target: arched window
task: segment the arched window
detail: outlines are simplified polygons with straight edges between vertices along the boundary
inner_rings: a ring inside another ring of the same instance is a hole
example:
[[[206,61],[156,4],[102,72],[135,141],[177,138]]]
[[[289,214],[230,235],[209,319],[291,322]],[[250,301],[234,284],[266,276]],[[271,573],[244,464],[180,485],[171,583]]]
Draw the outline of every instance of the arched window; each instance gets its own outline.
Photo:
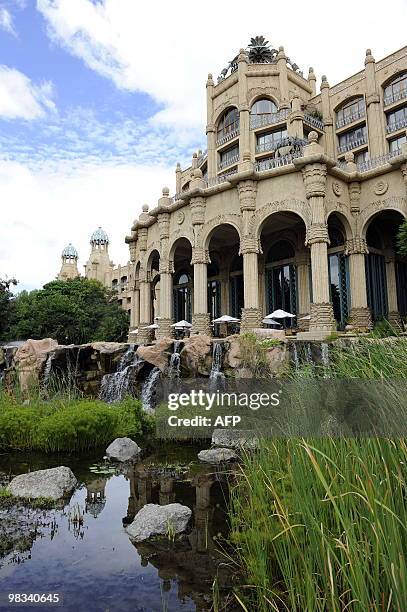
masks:
[[[239,128],[239,112],[236,108],[232,108],[224,112],[218,124],[217,131],[217,140],[218,140],[236,133],[237,136]]]
[[[336,127],[339,128],[344,126],[364,117],[365,115],[365,102],[363,96],[346,102],[337,110],[336,119]]]
[[[265,280],[266,282],[266,301],[268,314],[277,309],[283,309],[293,314],[297,314],[297,301],[296,270],[293,262],[286,261],[293,259],[295,255],[294,249],[290,242],[286,240],[279,240],[271,246],[267,253],[266,260]],[[291,326],[292,320],[286,322],[287,325]]]
[[[275,103],[271,100],[267,99],[259,99],[253,104],[249,113],[253,116],[265,115],[277,112],[277,107]]]
[[[336,227],[328,227],[328,231],[330,243],[331,248],[343,246],[345,243],[344,235],[340,229]]]
[[[366,240],[367,246],[373,248],[373,249],[382,250],[383,246],[382,243],[382,239],[377,228],[371,223],[368,228],[366,236]]]
[[[384,89],[384,101],[385,105],[390,104],[397,101],[402,99],[407,98],[407,72],[399,75],[392,80]]]
[[[192,313],[191,277],[185,270],[181,270],[174,276],[173,299],[173,304],[174,316],[176,321],[184,320],[191,321]]]

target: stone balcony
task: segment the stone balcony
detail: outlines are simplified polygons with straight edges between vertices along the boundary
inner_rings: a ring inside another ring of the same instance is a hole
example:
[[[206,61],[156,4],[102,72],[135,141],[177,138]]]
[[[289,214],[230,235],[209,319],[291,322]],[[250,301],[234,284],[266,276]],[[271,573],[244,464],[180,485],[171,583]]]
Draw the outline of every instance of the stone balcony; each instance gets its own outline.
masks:
[[[351,124],[357,121],[364,119],[366,115],[366,113],[365,109],[358,111],[348,115],[345,117],[336,121],[335,123],[336,129],[339,129]]]
[[[367,144],[367,135],[362,136],[364,137],[353,139],[342,145],[338,146],[338,153],[341,154]]]
[[[389,123],[386,127],[386,134],[390,134],[397,131],[402,128],[407,127],[407,114],[405,117],[397,121],[393,121]]]

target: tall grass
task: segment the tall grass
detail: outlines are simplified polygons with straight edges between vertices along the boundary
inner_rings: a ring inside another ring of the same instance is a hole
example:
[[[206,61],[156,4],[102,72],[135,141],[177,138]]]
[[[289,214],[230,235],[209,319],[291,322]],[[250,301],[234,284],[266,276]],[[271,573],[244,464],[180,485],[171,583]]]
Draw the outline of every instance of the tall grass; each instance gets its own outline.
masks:
[[[72,451],[81,451],[107,444],[116,437],[128,436],[133,437],[151,428],[151,421],[142,410],[140,402],[130,399],[111,406],[97,400],[60,398],[47,402],[36,400],[25,406],[4,393],[0,392],[0,451],[19,450],[25,451],[38,450],[46,452]]]
[[[244,456],[240,476],[232,488],[230,506],[232,531],[231,538],[235,546],[239,563],[246,575],[246,585],[238,595],[249,610],[329,611],[349,610],[356,612],[395,610],[401,612],[406,609],[407,591],[406,559],[407,555],[407,443],[405,439],[327,437],[318,439],[294,437],[290,439],[263,440],[257,454]],[[359,341],[350,346],[332,347],[329,366],[305,366],[293,374],[294,379],[320,377],[394,380],[407,378],[407,342],[400,340]]]

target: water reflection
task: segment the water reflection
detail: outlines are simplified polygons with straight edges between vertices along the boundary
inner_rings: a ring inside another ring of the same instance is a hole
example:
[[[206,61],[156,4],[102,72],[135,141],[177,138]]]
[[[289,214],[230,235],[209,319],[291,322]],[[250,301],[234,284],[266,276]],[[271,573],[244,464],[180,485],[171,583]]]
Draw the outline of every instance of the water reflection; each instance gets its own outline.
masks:
[[[233,578],[230,565],[218,545],[218,538],[227,535],[228,527],[226,517],[227,485],[225,473],[192,463],[185,469],[160,465],[158,455],[152,455],[142,463],[124,471],[110,469],[89,459],[79,465],[77,459],[70,464],[66,457],[62,464],[69,465],[83,484],[64,509],[45,511],[0,509],[0,535],[5,537],[4,518],[9,517],[9,537],[17,523],[20,532],[24,523],[27,537],[25,555],[0,554],[0,591],[39,592],[61,592],[64,597],[63,610],[133,610],[143,612],[190,610],[209,610],[211,606],[211,587],[216,576],[220,589],[230,589]],[[165,538],[132,544],[123,529],[146,503],[169,504],[177,501],[193,510],[190,531],[173,542]],[[19,469],[18,461],[9,456],[0,460],[0,477],[9,477],[26,470],[31,459],[19,460],[24,467]],[[54,460],[35,458],[35,468],[30,464],[28,469],[39,469],[52,466]],[[189,449],[190,459],[196,458],[197,449]],[[61,464],[60,457],[55,462]]]

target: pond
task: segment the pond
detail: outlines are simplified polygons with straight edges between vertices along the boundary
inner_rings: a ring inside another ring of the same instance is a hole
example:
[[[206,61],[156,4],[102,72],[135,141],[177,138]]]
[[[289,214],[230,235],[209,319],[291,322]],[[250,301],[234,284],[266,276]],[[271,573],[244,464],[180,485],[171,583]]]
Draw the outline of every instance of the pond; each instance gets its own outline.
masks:
[[[46,607],[57,610],[126,611],[144,612],[210,610],[212,603],[212,585],[215,579],[221,593],[230,592],[236,579],[226,545],[228,522],[226,508],[228,496],[227,474],[213,466],[200,465],[197,460],[198,447],[167,444],[146,454],[140,463],[122,470],[103,461],[103,451],[80,457],[9,454],[0,456],[0,485],[19,473],[61,465],[69,466],[81,484],[65,507],[51,510],[35,510],[17,507],[0,509],[0,535],[4,545],[0,547],[0,610],[10,610],[4,595],[8,593],[59,593],[62,597],[62,605]],[[191,508],[193,512],[190,531],[173,541],[165,537],[133,544],[124,529],[145,503],[167,504],[178,502]],[[21,552],[7,550],[7,541],[19,539]]]

